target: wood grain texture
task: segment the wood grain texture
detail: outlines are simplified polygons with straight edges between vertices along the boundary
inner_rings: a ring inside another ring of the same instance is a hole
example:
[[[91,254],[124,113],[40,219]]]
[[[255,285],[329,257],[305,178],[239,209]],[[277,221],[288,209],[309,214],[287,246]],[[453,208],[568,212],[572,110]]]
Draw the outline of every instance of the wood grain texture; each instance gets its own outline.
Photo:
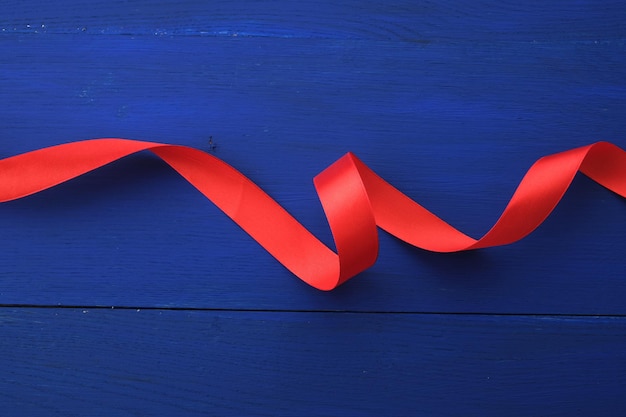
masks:
[[[35,196],[0,206],[0,394],[1,414],[34,416],[245,415],[623,416],[626,362],[624,202],[581,176],[551,217],[530,237],[509,247],[442,256],[415,250],[381,233],[381,258],[372,269],[329,294],[302,285],[186,183],[150,154],[139,154]],[[210,150],[209,136],[217,143],[214,153],[256,181],[326,243],[333,243],[311,183],[312,176],[351,150],[387,180],[465,232],[477,237],[493,224],[526,169],[540,156],[605,139],[626,149],[626,8],[621,1],[399,1],[146,1],[26,0],[3,5],[0,15],[0,158],[70,140],[112,136],[176,143]]]
[[[311,182],[312,177],[347,151],[353,151],[389,181],[463,231],[478,237],[493,224],[526,169],[541,156],[605,138],[623,147],[626,65],[624,47],[618,43],[583,45],[412,45],[404,43],[293,39],[165,38],[154,37],[5,35],[3,49],[12,59],[0,65],[3,138],[2,157],[70,140],[114,136],[185,144],[207,149],[209,135],[218,143],[216,154],[251,177],[327,243],[333,244]],[[383,234],[380,259],[373,269],[331,296],[305,288],[209,203],[155,159],[142,154],[45,193],[0,207],[3,214],[3,299],[6,304],[179,306],[225,308],[345,309],[349,310],[623,314],[626,289],[622,256],[625,248],[624,202],[581,177],[563,203],[536,233],[512,247],[455,255],[434,255],[410,249]]]
[[[33,0],[5,5],[0,22],[0,31],[7,33],[66,34],[72,33],[170,36],[174,35],[211,36],[243,36],[285,38],[328,38],[405,41],[419,44],[423,43],[457,41],[539,41],[623,39],[626,14],[622,2],[616,0],[568,2],[564,1],[546,2],[534,0],[524,2],[485,0],[470,3],[458,0],[426,1],[396,0],[392,2],[380,2],[369,0],[288,2],[280,0],[262,1],[247,0],[229,1],[220,0],[207,2],[192,0],[155,2],[147,0],[133,1],[109,1],[68,0],[54,4]]]
[[[3,371],[0,396],[6,415],[48,416],[53,415],[133,416],[138,415],[194,415],[317,416],[443,415],[582,416],[591,414],[618,415],[626,411],[623,387],[626,382],[625,318],[523,317],[458,316],[452,315],[292,313],[54,309],[5,309],[1,309],[0,367]]]

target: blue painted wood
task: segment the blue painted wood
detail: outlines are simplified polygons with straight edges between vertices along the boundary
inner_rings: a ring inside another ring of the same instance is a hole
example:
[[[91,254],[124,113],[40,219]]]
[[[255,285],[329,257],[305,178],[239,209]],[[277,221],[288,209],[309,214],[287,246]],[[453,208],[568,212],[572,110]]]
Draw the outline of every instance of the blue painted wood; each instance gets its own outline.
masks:
[[[418,45],[396,42],[245,38],[78,36],[8,35],[3,44],[4,55],[13,58],[0,67],[6,87],[1,90],[2,157],[64,141],[105,136],[118,136],[185,144],[208,149],[209,135],[217,141],[217,155],[249,175],[322,239],[333,244],[311,182],[313,176],[351,149],[394,185],[466,232],[479,236],[495,221],[526,169],[540,156],[606,138],[624,147],[626,58],[622,44],[468,44]],[[554,214],[532,237],[511,247],[457,255],[435,255],[414,250],[382,235],[380,260],[373,269],[331,296],[306,288],[178,177],[153,158],[143,154],[37,196],[1,206],[4,303],[92,305],[148,305],[235,308],[357,309],[361,310],[620,314],[624,312],[624,202],[582,178]]]
[[[380,261],[370,270],[330,294],[306,288],[155,157],[143,153],[36,196],[0,206],[0,327],[0,399],[4,415],[110,415],[623,415],[626,280],[624,274],[625,203],[581,176],[549,220],[526,240],[507,247],[449,256],[416,251],[382,233]],[[3,6],[0,21],[0,158],[69,140],[113,136],[178,143],[210,150],[209,136],[217,143],[216,154],[255,180],[325,242],[333,243],[311,183],[312,177],[347,151],[353,151],[390,182],[462,230],[479,237],[495,221],[525,170],[540,156],[604,139],[626,148],[626,28],[626,7],[619,1],[580,2],[348,1],[342,2],[228,1],[65,1],[53,3],[29,0]],[[142,307],[137,309],[93,309],[94,305]],[[24,308],[73,304],[82,308]]]
[[[479,415],[544,416],[622,415],[626,410],[623,388],[626,383],[625,318],[543,317],[507,317],[451,315],[292,313],[53,309],[5,309],[0,310],[3,339],[0,343],[0,398],[6,415],[52,416],[61,415],[125,416],[140,415],[229,415],[282,416]]]
[[[626,12],[620,0],[604,0],[600,2],[577,1],[579,2],[529,0],[522,3],[493,0],[481,0],[470,3],[457,0],[446,0],[434,2],[417,2],[409,0],[396,0],[386,3],[369,0],[294,2],[275,0],[261,2],[250,0],[225,1],[219,0],[208,2],[194,0],[164,1],[157,4],[149,0],[98,2],[82,0],[65,0],[61,3],[47,3],[36,0],[29,0],[4,6],[0,22],[0,31],[7,33],[61,34],[74,33],[136,35],[143,34],[162,36],[180,35],[219,36],[244,36],[284,38],[378,39],[420,43],[445,42],[452,40],[492,42],[496,40],[539,41],[623,39]]]

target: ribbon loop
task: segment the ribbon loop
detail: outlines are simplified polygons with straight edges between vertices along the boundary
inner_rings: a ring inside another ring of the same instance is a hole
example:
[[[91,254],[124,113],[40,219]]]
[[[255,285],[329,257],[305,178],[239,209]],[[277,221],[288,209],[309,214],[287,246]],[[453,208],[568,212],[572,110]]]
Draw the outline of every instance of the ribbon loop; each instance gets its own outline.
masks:
[[[110,138],[75,142],[42,149],[0,160],[0,203],[24,197],[54,186],[136,152],[149,150],[161,158],[217,206],[290,271],[314,288],[330,290],[373,265],[378,255],[377,226],[412,245],[427,250],[439,252],[453,252],[509,244],[525,237],[541,224],[558,203],[579,171],[620,196],[626,197],[626,152],[608,142],[600,142],[540,158],[527,172],[497,222],[481,239],[475,239],[459,231],[399,191],[376,174],[350,152],[314,178],[315,186],[329,223],[335,242],[337,253],[327,247],[268,195],[240,172],[214,156],[190,147],[122,139]]]

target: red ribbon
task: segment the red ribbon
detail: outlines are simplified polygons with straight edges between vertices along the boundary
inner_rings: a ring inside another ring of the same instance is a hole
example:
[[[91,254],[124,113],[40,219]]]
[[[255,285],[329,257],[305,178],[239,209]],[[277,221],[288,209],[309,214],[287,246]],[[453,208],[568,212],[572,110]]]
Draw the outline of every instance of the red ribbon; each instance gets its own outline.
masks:
[[[119,139],[97,139],[54,146],[0,160],[0,201],[4,202],[30,195],[64,182],[136,152],[149,150],[161,158],[215,204],[290,271],[311,286],[323,290],[331,290],[374,264],[378,251],[377,226],[404,241],[422,249],[439,252],[453,252],[509,244],[526,236],[542,223],[558,203],[578,171],[619,195],[626,198],[626,152],[605,141],[543,157],[529,169],[498,221],[483,237],[477,240],[467,236],[400,192],[376,174],[350,152],[314,178],[314,183],[330,225],[338,253],[327,247],[254,183],[238,171],[214,156],[193,148],[183,146]]]

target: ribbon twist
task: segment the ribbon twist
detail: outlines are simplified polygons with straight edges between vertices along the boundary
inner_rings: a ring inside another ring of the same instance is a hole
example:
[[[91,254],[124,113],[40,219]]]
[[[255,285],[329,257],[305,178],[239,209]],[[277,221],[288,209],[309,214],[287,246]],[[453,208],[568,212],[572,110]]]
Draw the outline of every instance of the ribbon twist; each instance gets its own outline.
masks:
[[[541,224],[559,202],[578,171],[621,196],[626,198],[626,152],[608,142],[601,142],[543,157],[531,166],[498,220],[482,238],[475,239],[459,231],[399,191],[376,174],[355,156],[349,152],[313,179],[332,232],[337,253],[327,247],[259,187],[237,170],[212,155],[191,147],[114,138],[73,142],[37,150],[0,160],[0,203],[27,196],[62,183],[124,157],[147,149],[161,158],[209,199],[290,271],[311,286],[323,290],[330,290],[373,265],[378,255],[377,226],[417,248],[439,252],[454,252],[509,244],[525,237]]]

